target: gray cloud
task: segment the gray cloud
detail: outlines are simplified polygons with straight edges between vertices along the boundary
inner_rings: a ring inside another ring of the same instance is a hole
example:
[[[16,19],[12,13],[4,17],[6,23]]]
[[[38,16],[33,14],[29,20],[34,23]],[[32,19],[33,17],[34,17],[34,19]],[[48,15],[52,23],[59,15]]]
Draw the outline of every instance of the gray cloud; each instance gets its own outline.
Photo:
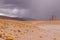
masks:
[[[23,17],[25,17],[25,18],[33,18],[33,19],[48,20],[52,15],[55,15],[57,17],[57,19],[60,19],[60,0],[0,0],[0,8],[2,8],[6,10],[6,9],[8,10],[11,11],[11,10],[15,9],[15,8],[19,10],[25,10],[25,13],[22,15],[22,13],[19,13],[20,11],[17,13],[17,15],[15,16],[20,17],[21,14]],[[6,11],[4,13],[6,14]],[[10,12],[7,12],[7,13],[10,13]],[[19,13],[19,14],[18,13]],[[24,15],[24,16],[23,15]],[[27,15],[27,16],[26,16]]]
[[[3,15],[13,17],[20,17],[20,18],[25,16],[28,12],[29,11],[28,6],[29,3],[25,1],[27,1],[28,0],[23,1],[25,0],[0,0],[0,15]]]
[[[9,4],[15,6],[24,8],[28,8],[29,6],[29,1],[27,0],[4,0],[4,4],[9,5]]]
[[[24,8],[28,8],[29,6],[29,1],[27,0],[0,0],[0,5],[4,6],[3,5],[5,6],[3,7],[7,6],[5,7],[15,7]]]

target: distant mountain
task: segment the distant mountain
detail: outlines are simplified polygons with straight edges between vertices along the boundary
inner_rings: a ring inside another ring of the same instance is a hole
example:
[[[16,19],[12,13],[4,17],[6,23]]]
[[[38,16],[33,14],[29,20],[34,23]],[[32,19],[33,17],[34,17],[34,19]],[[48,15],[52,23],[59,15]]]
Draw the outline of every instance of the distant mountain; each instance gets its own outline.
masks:
[[[34,20],[36,19],[28,18],[23,18],[26,20]]]
[[[13,17],[1,16],[0,15],[0,19],[7,19],[18,20],[23,21],[32,20],[34,19],[28,18],[23,18]]]
[[[24,21],[26,19],[20,18],[14,17],[16,18],[4,16],[0,16],[0,19],[7,19],[18,20]]]

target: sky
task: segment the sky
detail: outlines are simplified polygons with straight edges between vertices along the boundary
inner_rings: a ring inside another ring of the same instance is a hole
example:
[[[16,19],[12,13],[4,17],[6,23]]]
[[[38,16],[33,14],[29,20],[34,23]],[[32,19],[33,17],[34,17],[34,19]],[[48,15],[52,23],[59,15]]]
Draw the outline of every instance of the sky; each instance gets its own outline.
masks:
[[[10,17],[14,17],[25,18],[30,18],[38,20],[49,20],[52,15],[55,15],[57,19],[60,19],[60,0],[0,0],[0,15],[5,15]]]

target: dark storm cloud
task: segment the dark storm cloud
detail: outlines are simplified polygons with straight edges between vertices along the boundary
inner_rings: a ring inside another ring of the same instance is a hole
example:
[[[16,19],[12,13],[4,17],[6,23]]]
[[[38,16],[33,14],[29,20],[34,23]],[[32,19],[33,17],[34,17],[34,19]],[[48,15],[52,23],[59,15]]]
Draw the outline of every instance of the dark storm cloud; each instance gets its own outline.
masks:
[[[2,6],[7,7],[13,7],[24,8],[29,8],[29,2],[31,1],[25,0],[0,0],[0,6],[4,7]]]
[[[21,17],[22,16],[26,18],[32,18],[33,19],[47,20],[47,19],[50,19],[51,16],[54,15],[57,17],[57,19],[60,19],[60,0],[0,0],[0,11],[2,11],[4,13],[7,14],[7,13],[10,14],[10,12],[12,12],[12,11],[17,11],[16,14],[14,16],[16,16],[16,17]],[[11,13],[10,17],[13,13]],[[7,10],[9,11],[7,12]],[[3,8],[1,9],[1,8]],[[2,9],[4,9],[2,10]],[[19,12],[17,13],[17,12]],[[4,10],[4,11],[3,10]],[[12,10],[12,11],[11,10]],[[17,11],[18,10],[18,11]],[[26,16],[27,15],[27,16]]]
[[[9,5],[9,4],[15,6],[24,8],[28,8],[29,7],[29,3],[28,2],[30,1],[26,0],[4,0],[4,4]]]
[[[28,10],[29,5],[28,7],[29,2],[28,4],[27,0],[0,0],[0,15],[3,15],[13,17],[23,17],[27,14],[29,9]]]

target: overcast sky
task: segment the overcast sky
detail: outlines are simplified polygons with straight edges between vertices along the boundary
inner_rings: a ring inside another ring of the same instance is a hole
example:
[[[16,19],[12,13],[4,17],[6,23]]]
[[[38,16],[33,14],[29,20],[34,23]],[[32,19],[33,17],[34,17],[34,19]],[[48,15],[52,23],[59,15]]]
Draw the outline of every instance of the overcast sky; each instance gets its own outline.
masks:
[[[23,17],[28,18],[38,19],[42,20],[46,20],[50,19],[51,16],[54,15],[58,18],[56,19],[60,19],[60,0],[0,0],[0,9],[1,15],[5,14],[3,15],[9,15],[7,16],[11,15],[10,16],[22,17],[23,19]],[[8,11],[8,12],[7,13],[7,11]],[[11,12],[11,13],[10,14],[10,12]],[[2,14],[2,13],[3,13],[4,14]]]

